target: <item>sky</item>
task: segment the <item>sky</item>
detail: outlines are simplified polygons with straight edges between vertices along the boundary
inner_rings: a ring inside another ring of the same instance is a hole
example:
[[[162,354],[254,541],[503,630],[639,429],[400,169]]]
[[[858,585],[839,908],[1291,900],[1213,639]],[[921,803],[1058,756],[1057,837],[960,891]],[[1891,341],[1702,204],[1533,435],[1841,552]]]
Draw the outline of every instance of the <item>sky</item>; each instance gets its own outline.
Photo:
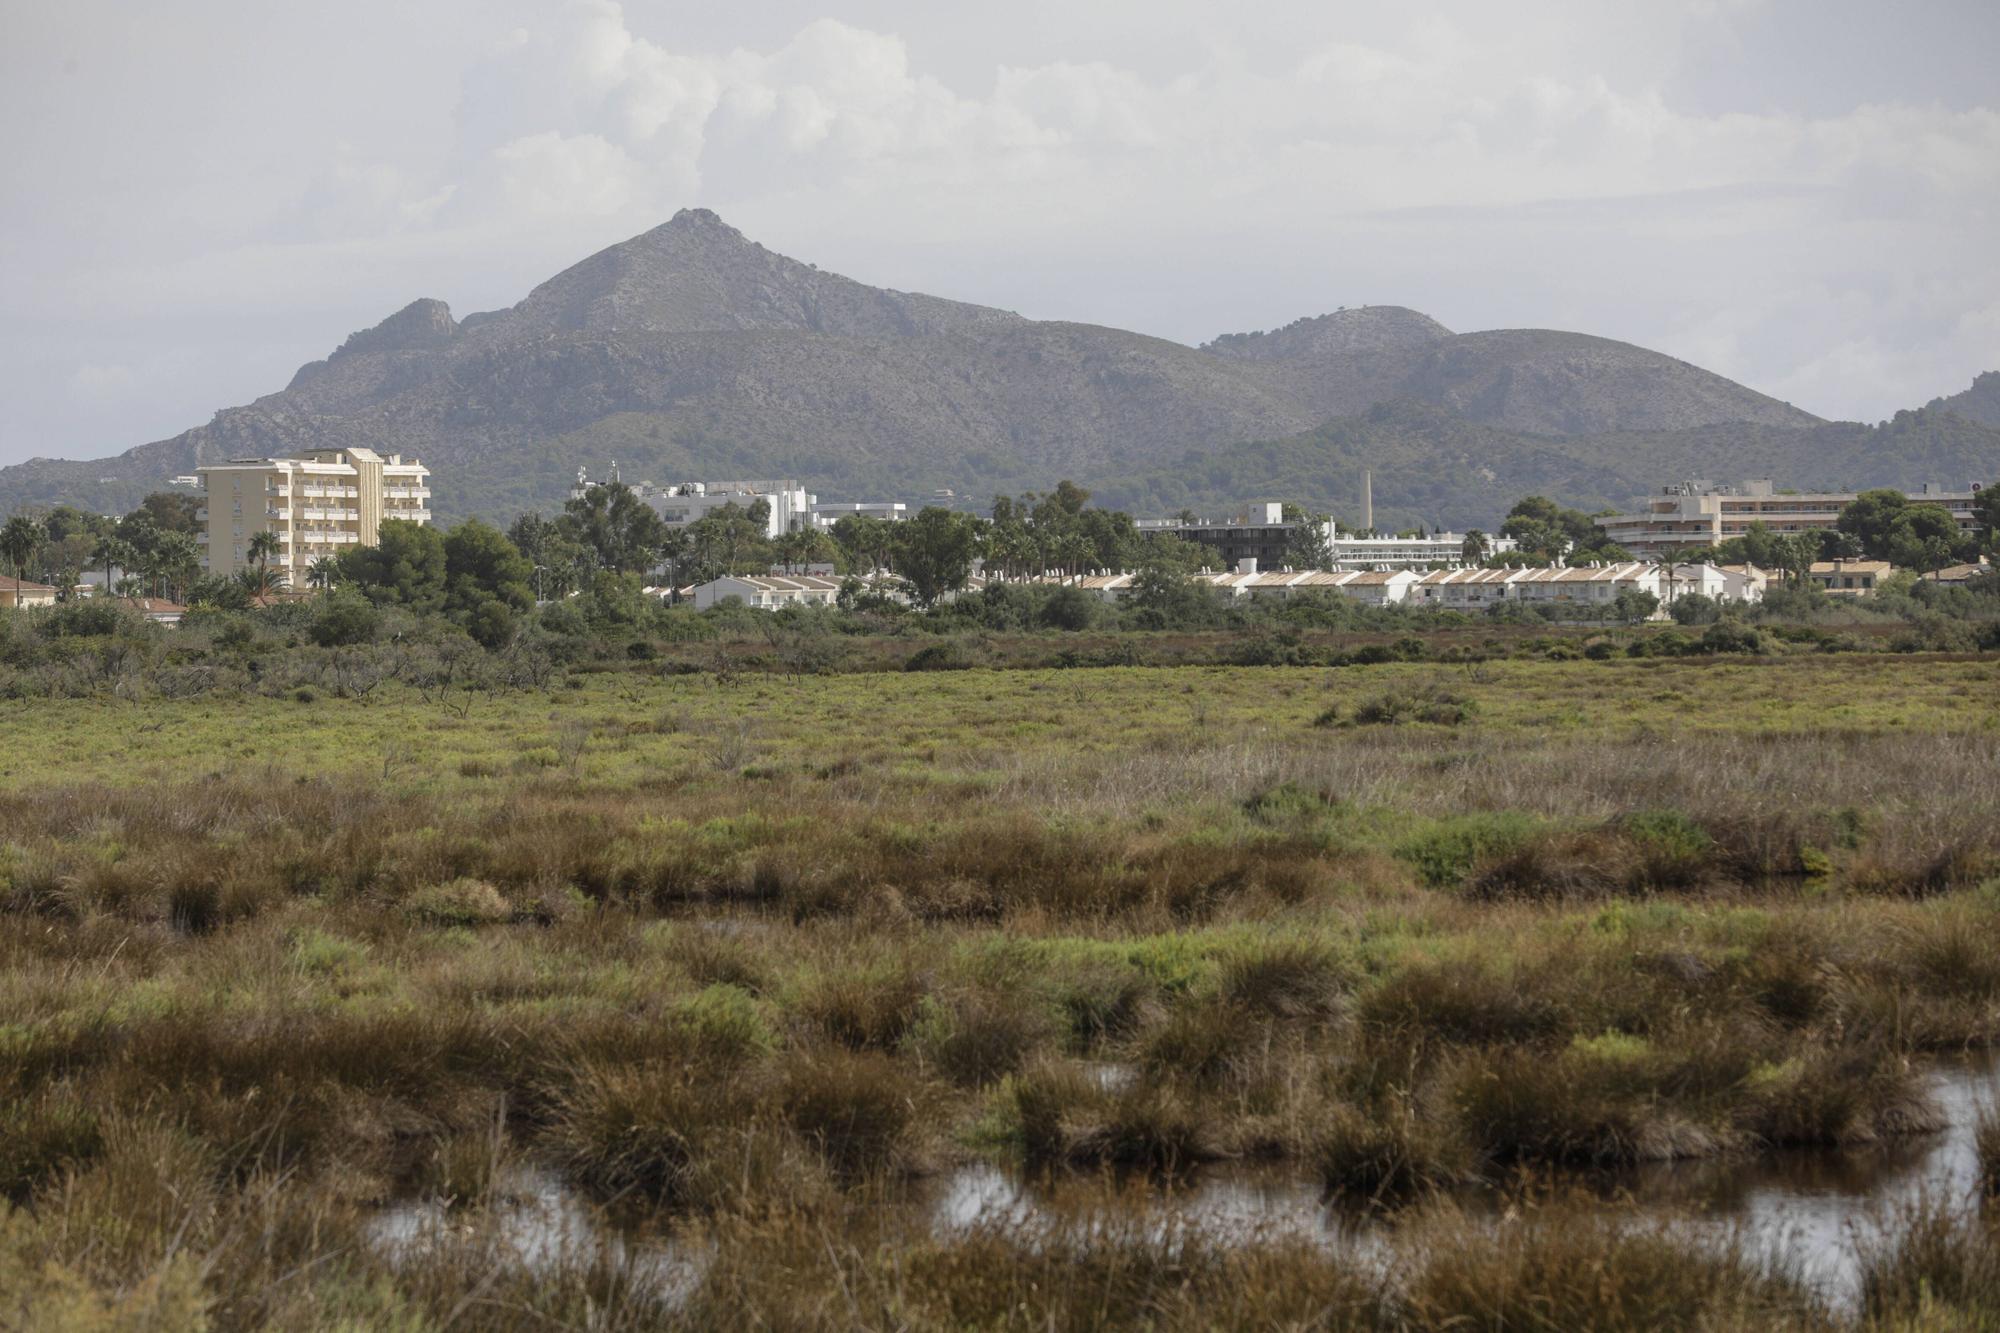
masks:
[[[707,207],[770,248],[871,283],[1198,342],[1363,303],[1411,305],[1457,330],[1553,326],[1661,349],[1825,416],[1876,421],[2000,366],[2000,4],[1859,0],[1542,0],[1349,4],[1339,0],[1032,0],[972,7],[925,0],[422,0],[174,0],[6,0],[0,22],[0,465],[34,456],[98,457],[173,434],[284,385],[295,369],[421,295],[446,299],[458,315],[512,304],[561,268],[691,206]]]

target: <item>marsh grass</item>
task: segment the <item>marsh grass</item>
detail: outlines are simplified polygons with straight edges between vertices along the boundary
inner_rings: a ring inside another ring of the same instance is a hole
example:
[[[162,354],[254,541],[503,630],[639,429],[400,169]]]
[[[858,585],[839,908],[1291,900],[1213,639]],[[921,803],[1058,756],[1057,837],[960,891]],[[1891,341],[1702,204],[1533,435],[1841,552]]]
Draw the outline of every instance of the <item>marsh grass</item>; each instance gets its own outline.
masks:
[[[1968,702],[1989,664],[1930,663],[1810,708],[1839,682],[1771,665],[1497,663],[1450,686],[1479,707],[1468,725],[1311,727],[1322,693],[1419,689],[1435,666],[1246,671],[942,672],[850,679],[600,682],[455,718],[400,696],[158,703],[139,713],[46,702],[0,714],[0,1194],[0,1324],[284,1326],[1125,1326],[1612,1327],[1646,1322],[1641,1277],[1666,1287],[1654,1323],[1726,1329],[1819,1318],[1770,1275],[1544,1212],[1514,1237],[1431,1219],[1440,1191],[1548,1168],[1884,1140],[1937,1126],[1919,1091],[1926,1057],[2000,1039],[2000,896],[1981,888],[1996,836],[1982,804],[2000,744]],[[1051,1246],[1019,1231],[938,1238],[868,1224],[880,1200],[969,1158],[1173,1177],[1204,1161],[1272,1158],[1439,1241],[1387,1284],[1288,1242],[1179,1234],[1123,1201]],[[708,1269],[685,1308],[603,1253],[529,1269],[497,1237],[506,1177],[547,1167],[600,1203],[711,1239]],[[408,1196],[445,1201],[464,1242],[389,1263],[362,1238],[368,1208]],[[1894,1271],[1983,1272],[1971,1238],[1882,1264],[1883,1311],[1911,1310]],[[244,731],[282,718],[282,749]]]

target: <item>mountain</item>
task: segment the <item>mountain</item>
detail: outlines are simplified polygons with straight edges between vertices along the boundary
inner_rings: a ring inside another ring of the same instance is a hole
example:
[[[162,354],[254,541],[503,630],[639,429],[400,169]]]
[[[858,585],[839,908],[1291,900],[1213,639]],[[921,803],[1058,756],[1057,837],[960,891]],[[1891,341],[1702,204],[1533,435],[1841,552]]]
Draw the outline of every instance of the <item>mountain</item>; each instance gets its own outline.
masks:
[[[1302,320],[1271,332],[1225,335],[1200,348],[1102,326],[1030,320],[1006,311],[868,286],[769,251],[705,210],[692,210],[550,277],[512,308],[455,317],[442,300],[420,299],[300,369],[287,387],[176,436],[89,464],[42,459],[0,470],[0,513],[28,500],[122,510],[168,477],[225,457],[348,444],[419,456],[432,467],[440,517],[477,513],[504,520],[523,508],[559,505],[577,468],[619,462],[626,477],[798,476],[825,497],[919,499],[944,486],[977,497],[1079,477],[1144,496],[1135,479],[1171,474],[1173,490],[1215,507],[1243,500],[1267,441],[1291,441],[1285,471],[1306,499],[1330,500],[1374,465],[1379,497],[1409,468],[1408,499],[1434,520],[1490,523],[1528,482],[1566,499],[1628,499],[1678,475],[1667,459],[1710,456],[1699,433],[1764,441],[1772,475],[1819,485],[1817,417],[1646,348],[1575,333],[1517,329],[1459,334],[1411,309],[1366,306]],[[1691,431],[1686,447],[1656,440]]]
[[[1976,376],[1971,386],[1958,394],[1934,399],[1927,405],[1927,410],[1953,413],[1969,421],[1990,427],[2000,428],[2000,372],[1985,372]]]
[[[1101,502],[1139,513],[1172,513],[1184,507],[1210,513],[1244,499],[1287,498],[1358,523],[1361,473],[1370,469],[1376,523],[1401,529],[1419,524],[1490,528],[1513,499],[1539,492],[1588,511],[1629,506],[1635,498],[1674,480],[1773,478],[1796,489],[1858,490],[1881,485],[1913,490],[1930,481],[1956,486],[2000,479],[2000,431],[1931,409],[1901,412],[1879,425],[1829,421],[1803,428],[1737,423],[1663,431],[1613,432],[1582,436],[1541,435],[1474,423],[1434,403],[1405,399],[1378,404],[1361,414],[1337,418],[1299,435],[1212,452],[1193,450],[1152,470],[1081,477]]]

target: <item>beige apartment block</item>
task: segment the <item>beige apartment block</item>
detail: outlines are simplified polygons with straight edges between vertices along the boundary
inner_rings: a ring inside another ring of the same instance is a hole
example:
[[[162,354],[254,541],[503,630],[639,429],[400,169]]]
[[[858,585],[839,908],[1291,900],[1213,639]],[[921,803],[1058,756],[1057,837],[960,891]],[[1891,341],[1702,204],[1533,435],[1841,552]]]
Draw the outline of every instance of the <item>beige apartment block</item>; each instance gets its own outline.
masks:
[[[1778,491],[1768,479],[1730,487],[1697,480],[1668,486],[1639,513],[1602,516],[1594,520],[1612,542],[1637,558],[1658,559],[1684,548],[1710,546],[1742,536],[1759,522],[1778,536],[1836,528],[1841,515],[1858,493],[1794,493]],[[1980,489],[1977,485],[1955,492],[1933,483],[1906,494],[1910,502],[1942,506],[1968,535],[1981,527],[1977,509]]]
[[[250,567],[249,544],[256,532],[269,531],[278,537],[278,548],[269,565],[300,586],[314,561],[359,545],[376,545],[382,520],[393,519],[427,523],[431,520],[429,472],[420,462],[397,455],[382,456],[363,447],[309,452],[295,457],[240,459],[198,469],[206,504],[198,515],[206,527],[196,538],[203,551],[203,567],[212,574],[228,574]]]

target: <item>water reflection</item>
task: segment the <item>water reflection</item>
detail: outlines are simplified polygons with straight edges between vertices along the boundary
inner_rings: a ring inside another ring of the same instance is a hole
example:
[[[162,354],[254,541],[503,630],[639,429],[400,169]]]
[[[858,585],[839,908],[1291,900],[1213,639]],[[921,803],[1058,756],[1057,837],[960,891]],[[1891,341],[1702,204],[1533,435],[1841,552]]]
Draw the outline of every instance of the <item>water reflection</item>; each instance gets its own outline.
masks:
[[[2000,1100],[2000,1061],[1981,1064],[1945,1067],[1932,1075],[1929,1088],[1948,1125],[1942,1132],[1863,1149],[1795,1151],[1563,1176],[1553,1183],[1566,1197],[1601,1198],[1608,1214],[1633,1224],[1662,1223],[1700,1243],[1741,1246],[1796,1273],[1834,1304],[1852,1306],[1859,1294],[1861,1253],[1888,1239],[1923,1205],[1968,1211],[1977,1206],[1976,1124],[1983,1109]],[[1030,1231],[1115,1213],[1137,1191],[1155,1228],[1178,1228],[1229,1244],[1270,1236],[1302,1237],[1346,1253],[1370,1267],[1392,1261],[1392,1222],[1329,1201],[1314,1182],[1271,1166],[1233,1164],[1202,1169],[1173,1182],[1153,1182],[1072,1175],[1028,1175],[987,1165],[968,1167],[939,1182],[927,1203],[929,1226],[944,1234],[993,1223]],[[1506,1188],[1462,1192],[1456,1200],[1468,1213],[1497,1224],[1512,1204]]]
[[[511,1171],[482,1207],[459,1207],[431,1198],[406,1200],[386,1206],[370,1220],[364,1233],[370,1245],[397,1262],[407,1262],[461,1246],[496,1263],[516,1263],[540,1275],[567,1267],[587,1268],[601,1264],[622,1271],[633,1283],[665,1300],[678,1302],[694,1290],[702,1267],[699,1258],[663,1238],[613,1226],[601,1211],[588,1205],[553,1173],[537,1170]]]
[[[1565,1198],[1601,1198],[1608,1217],[1625,1224],[1659,1223],[1699,1243],[1738,1246],[1800,1275],[1836,1306],[1852,1307],[1859,1295],[1861,1256],[1871,1246],[1888,1241],[1924,1205],[1966,1213],[1977,1207],[1978,1165],[1975,1132],[1982,1111],[2000,1100],[2000,1059],[1946,1067],[1932,1074],[1929,1088],[1948,1126],[1940,1133],[1864,1149],[1789,1152],[1569,1175],[1554,1182]],[[1020,1172],[981,1163],[948,1174],[884,1204],[884,1221],[944,1236],[993,1225],[1027,1235],[1136,1226],[1230,1243],[1279,1238],[1303,1239],[1347,1255],[1360,1267],[1379,1273],[1398,1262],[1396,1221],[1329,1201],[1315,1182],[1273,1164],[1213,1166],[1171,1180]],[[469,1210],[420,1199],[386,1207],[369,1225],[370,1242],[396,1259],[410,1259],[455,1244],[542,1272],[561,1265],[609,1262],[667,1300],[682,1301],[702,1278],[704,1255],[639,1228],[620,1228],[544,1171],[513,1174],[488,1204]],[[1506,1187],[1462,1192],[1456,1201],[1473,1219],[1498,1227],[1515,1215]],[[1127,1076],[1120,1066],[1092,1073],[1107,1082]]]

